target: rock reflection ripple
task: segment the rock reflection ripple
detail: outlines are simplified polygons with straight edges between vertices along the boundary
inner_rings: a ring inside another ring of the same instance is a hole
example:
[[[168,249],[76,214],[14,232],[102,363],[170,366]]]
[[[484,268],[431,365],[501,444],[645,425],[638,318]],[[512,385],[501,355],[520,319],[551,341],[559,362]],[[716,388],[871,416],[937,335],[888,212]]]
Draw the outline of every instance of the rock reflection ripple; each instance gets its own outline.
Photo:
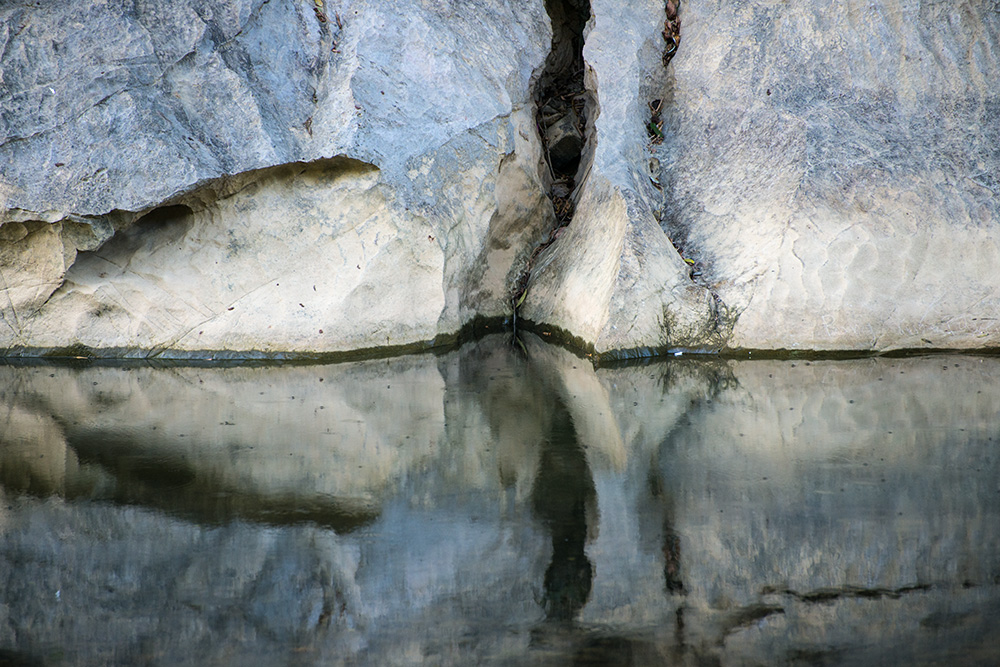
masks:
[[[501,337],[483,339],[452,353],[326,366],[188,367],[0,366],[0,652],[42,664],[230,663],[373,664],[675,663],[990,664],[1000,659],[993,637],[1000,611],[1000,359],[960,356],[842,361],[742,361],[689,358],[595,370],[587,360],[526,335],[522,348]]]
[[[591,473],[583,451],[577,443],[571,418],[565,407],[555,400],[553,406],[554,415],[549,436],[543,444],[532,496],[532,509],[551,533],[552,551],[551,561],[545,573],[544,586],[544,609],[548,618],[561,621],[573,620],[588,600],[592,585],[593,567],[585,551],[588,534],[588,513],[595,522],[596,494]]]

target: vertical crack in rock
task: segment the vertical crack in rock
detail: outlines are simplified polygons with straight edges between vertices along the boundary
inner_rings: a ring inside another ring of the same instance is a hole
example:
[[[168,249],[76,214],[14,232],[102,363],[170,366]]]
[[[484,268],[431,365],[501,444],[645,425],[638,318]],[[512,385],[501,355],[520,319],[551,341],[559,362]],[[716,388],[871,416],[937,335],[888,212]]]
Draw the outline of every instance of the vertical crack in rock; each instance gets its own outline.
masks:
[[[688,230],[663,219],[664,206],[660,207],[657,218],[678,254],[688,268],[688,276],[692,282],[708,290],[714,300],[714,328],[720,333],[730,331],[734,322],[728,308],[708,280],[706,268],[698,253],[692,252],[688,245]],[[663,67],[667,68],[678,51],[681,41],[681,0],[665,0],[665,16],[662,33],[663,47],[662,59]],[[673,92],[667,89],[663,97],[650,100],[649,105],[650,117],[646,127],[654,154],[656,148],[663,143],[665,138],[662,114]],[[663,190],[661,166],[660,161],[657,157],[651,157],[649,167],[650,179],[657,190]]]
[[[595,106],[593,96],[584,86],[583,31],[592,14],[589,0],[546,0],[546,9],[552,25],[552,45],[542,73],[536,81],[533,94],[536,116],[536,127],[543,146],[544,166],[541,177],[553,206],[556,223],[544,241],[536,247],[528,259],[515,286],[512,302],[515,324],[518,310],[526,295],[532,269],[539,254],[555,241],[572,220],[578,193],[577,184],[586,168],[582,158],[591,128],[591,116]]]
[[[680,0],[667,0],[665,7],[665,19],[662,34],[664,45],[662,60],[664,68],[668,67],[679,47],[681,37]],[[649,104],[650,118],[647,127],[650,141],[654,146],[662,144],[664,139],[662,114],[664,99],[653,99]],[[669,237],[678,254],[689,267],[689,276],[693,282],[702,284],[703,267],[701,263],[684,255],[685,235],[683,239],[677,230],[671,230]],[[650,163],[651,180],[657,189],[663,189],[659,177],[660,165],[659,160],[654,157]]]
[[[662,35],[665,42],[665,47],[663,57],[663,61],[664,67],[668,66],[671,60],[678,50],[680,43],[681,31],[680,33],[681,24],[679,14],[680,4],[680,0],[667,0],[665,7],[665,11],[666,17],[664,23],[664,28]]]
[[[664,69],[668,66],[679,47],[681,34],[680,30],[681,24],[679,14],[679,0],[667,0],[665,7],[665,15],[664,28],[661,34],[665,43],[662,59]],[[663,122],[661,115],[663,104],[663,99],[654,99],[649,104],[651,115],[647,127],[651,143],[658,145],[662,143],[664,138],[663,129]],[[653,183],[659,188],[659,180],[654,178]],[[655,174],[655,170],[651,169],[651,173]]]

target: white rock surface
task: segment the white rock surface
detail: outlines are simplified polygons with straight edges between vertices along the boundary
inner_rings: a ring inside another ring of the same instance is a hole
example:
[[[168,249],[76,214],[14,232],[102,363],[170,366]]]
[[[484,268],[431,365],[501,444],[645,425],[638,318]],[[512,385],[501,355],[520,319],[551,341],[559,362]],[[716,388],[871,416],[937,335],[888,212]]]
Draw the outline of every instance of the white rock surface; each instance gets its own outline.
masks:
[[[549,206],[538,179],[539,143],[529,102],[531,77],[547,55],[551,32],[541,3],[511,5],[491,2],[405,6],[388,3],[194,2],[121,9],[91,2],[2,9],[0,163],[12,165],[0,177],[4,306],[0,346],[28,351],[83,346],[114,355],[216,351],[235,353],[330,352],[427,343],[456,331],[476,315],[499,316],[508,311],[518,257],[526,255],[551,223]],[[155,220],[135,220],[158,205],[185,205],[152,215]],[[71,221],[91,234],[66,234]],[[94,251],[74,263],[77,250]]]
[[[506,317],[528,258],[554,227],[532,90],[551,46],[552,28],[543,2],[393,3],[199,0],[121,7],[88,1],[0,7],[0,345],[11,354],[87,348],[109,355],[319,353],[441,343],[478,316]],[[911,0],[800,5],[733,5],[716,1],[683,3],[681,47],[668,67],[662,66],[664,6],[657,0],[592,0],[583,49],[586,83],[593,100],[571,225],[535,261],[521,317],[602,353],[688,348],[811,349],[985,348],[1000,346],[1000,179],[1000,98],[992,76],[1000,67],[1000,14],[993,5],[927,5]],[[650,101],[663,99],[663,144],[650,143]]]
[[[658,151],[664,186],[665,227],[686,254],[704,264],[707,283],[737,316],[730,347],[808,349],[976,348],[1000,344],[1000,179],[1000,94],[995,79],[1000,67],[1000,16],[994,3],[929,4],[905,0],[842,3],[780,4],[684,3],[682,49],[673,61],[672,97],[664,112],[666,140]]]
[[[1000,239],[997,234],[1000,157],[1000,97],[990,79],[1000,60],[1000,20],[994,8],[895,2],[765,6],[716,2],[683,4],[681,48],[665,72],[660,64],[663,11],[659,3],[595,2],[584,51],[589,85],[598,103],[592,165],[578,195],[577,216],[535,271],[524,317],[559,328],[601,352],[652,347],[812,349],[982,348],[1000,343]],[[648,140],[649,102],[662,98],[665,141],[657,146]],[[667,237],[695,267],[695,285]]]

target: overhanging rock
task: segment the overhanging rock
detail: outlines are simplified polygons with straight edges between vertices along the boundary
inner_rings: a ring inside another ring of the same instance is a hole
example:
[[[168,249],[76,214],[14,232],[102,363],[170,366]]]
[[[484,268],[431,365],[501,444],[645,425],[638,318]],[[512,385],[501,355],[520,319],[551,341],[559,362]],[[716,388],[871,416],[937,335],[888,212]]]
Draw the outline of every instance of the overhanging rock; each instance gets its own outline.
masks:
[[[27,355],[66,348],[98,355],[318,353],[427,344],[454,333],[476,316],[503,317],[509,313],[509,275],[519,253],[528,252],[550,216],[538,174],[540,146],[531,111],[531,80],[546,56],[550,32],[542,2],[512,5],[488,1],[428,6],[349,2],[177,2],[154,10],[81,3],[0,9],[0,109],[0,252],[3,298],[0,346]]]

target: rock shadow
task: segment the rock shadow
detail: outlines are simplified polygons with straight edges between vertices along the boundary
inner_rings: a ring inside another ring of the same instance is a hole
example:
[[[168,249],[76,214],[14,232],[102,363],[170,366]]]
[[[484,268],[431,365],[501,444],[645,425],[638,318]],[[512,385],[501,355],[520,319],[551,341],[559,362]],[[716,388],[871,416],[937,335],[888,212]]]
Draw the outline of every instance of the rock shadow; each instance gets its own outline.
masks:
[[[557,397],[553,402],[554,413],[547,439],[543,446],[531,498],[533,512],[551,534],[552,554],[550,563],[545,572],[543,606],[548,620],[564,622],[573,621],[588,601],[594,576],[593,566],[585,551],[588,536],[592,531],[590,524],[596,522],[596,491],[588,460],[577,439],[572,419],[566,408]]]

